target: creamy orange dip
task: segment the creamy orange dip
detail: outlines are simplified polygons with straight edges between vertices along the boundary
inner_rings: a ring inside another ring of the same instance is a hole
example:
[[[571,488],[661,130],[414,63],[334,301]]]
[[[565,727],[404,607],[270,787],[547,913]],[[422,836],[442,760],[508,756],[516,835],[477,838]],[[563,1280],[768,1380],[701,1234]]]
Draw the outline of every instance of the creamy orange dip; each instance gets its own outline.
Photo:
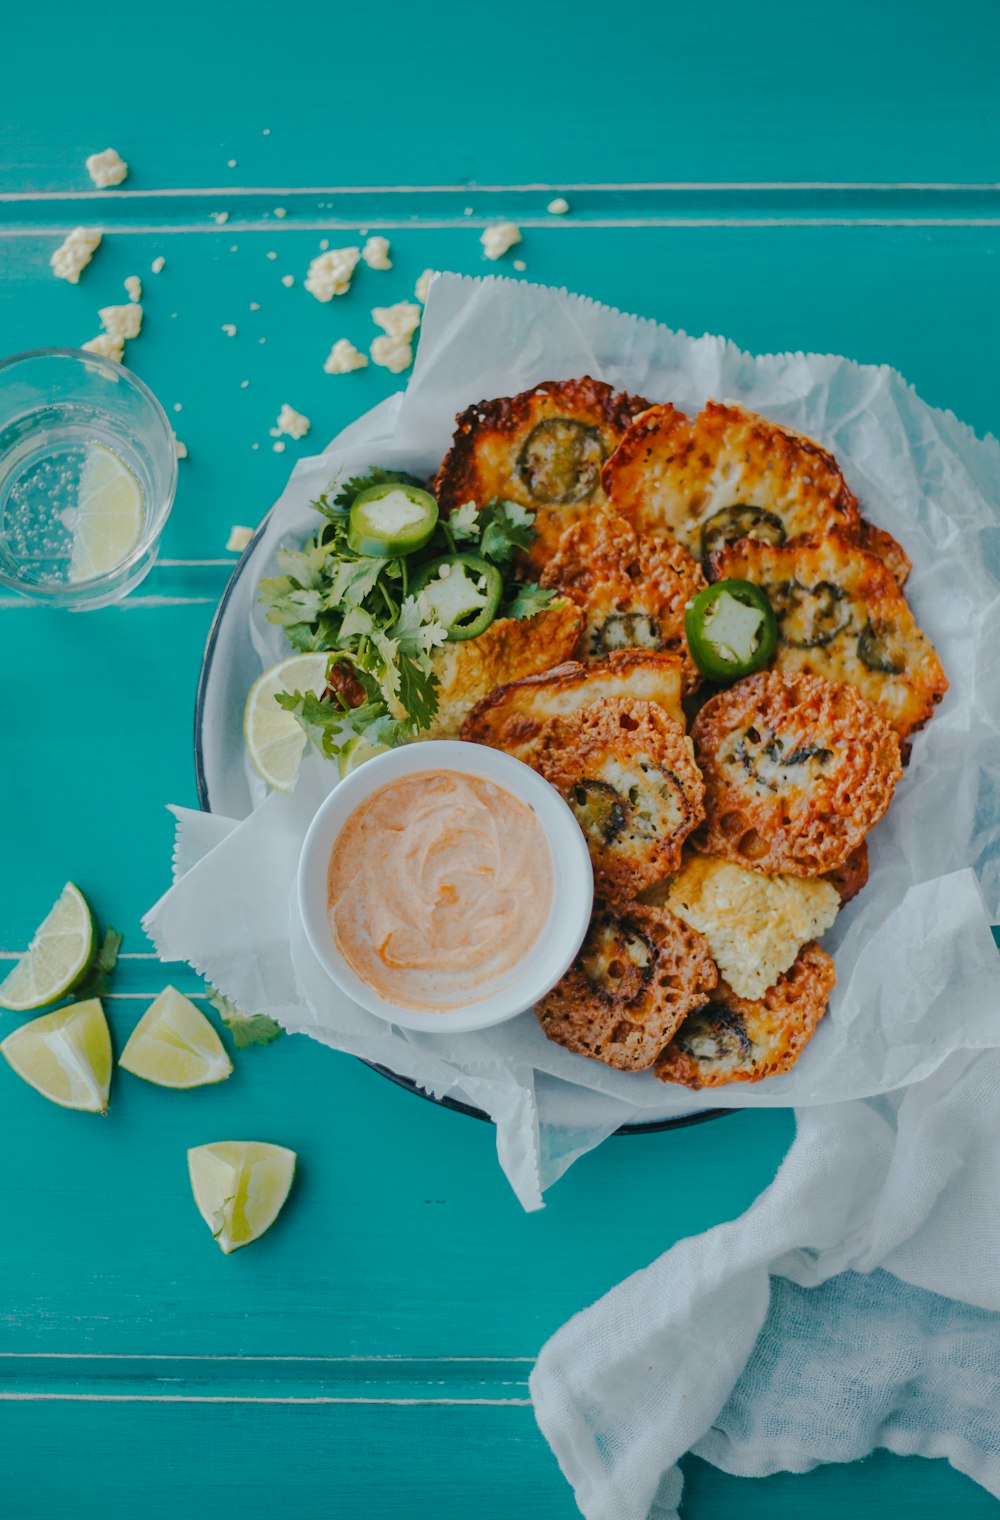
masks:
[[[443,1013],[496,990],[519,966],[545,927],[553,896],[553,866],[548,844],[534,811],[515,796],[487,780],[451,771],[428,771],[400,778],[372,794],[348,817],[332,848],[328,873],[328,915],[333,938],[348,964],[382,999],[409,1008]]]

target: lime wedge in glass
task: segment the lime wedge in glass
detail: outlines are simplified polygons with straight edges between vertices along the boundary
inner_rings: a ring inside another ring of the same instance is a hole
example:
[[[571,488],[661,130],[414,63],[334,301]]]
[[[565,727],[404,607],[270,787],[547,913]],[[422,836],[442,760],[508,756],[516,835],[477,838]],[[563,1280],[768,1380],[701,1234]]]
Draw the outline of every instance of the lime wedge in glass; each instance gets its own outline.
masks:
[[[28,949],[20,958],[0,986],[0,1007],[16,1011],[25,1011],[43,1007],[61,998],[83,977],[90,965],[95,951],[95,927],[90,910],[82,894],[74,884],[67,883],[52,909],[32,936]]]
[[[339,774],[344,778],[373,756],[386,752],[388,745],[374,745],[359,736],[347,742],[339,752],[337,758]]]
[[[189,1174],[196,1205],[223,1252],[227,1254],[258,1239],[273,1223],[286,1200],[295,1172],[296,1152],[269,1143],[228,1141],[202,1145],[188,1151]]]
[[[46,1098],[66,1108],[103,1113],[107,1112],[112,1068],[112,1054],[109,1030],[100,1000],[92,999],[56,1010],[26,1023],[6,1037],[0,1045],[0,1051],[14,1071]]]
[[[100,444],[92,444],[88,448],[83,464],[77,502],[69,569],[69,581],[76,582],[87,580],[117,568],[140,542],[144,517],[144,502],[142,489],[134,474],[112,450]]]
[[[192,1002],[169,985],[154,1000],[133,1031],[118,1061],[119,1066],[137,1076],[164,1087],[184,1089],[222,1081],[232,1073],[232,1063],[214,1027]]]
[[[248,696],[244,716],[244,733],[249,755],[256,770],[271,787],[284,792],[293,791],[306,741],[306,735],[294,716],[280,708],[275,699],[280,692],[312,692],[319,697],[326,686],[327,653],[305,653],[292,656],[267,670],[253,685]]]

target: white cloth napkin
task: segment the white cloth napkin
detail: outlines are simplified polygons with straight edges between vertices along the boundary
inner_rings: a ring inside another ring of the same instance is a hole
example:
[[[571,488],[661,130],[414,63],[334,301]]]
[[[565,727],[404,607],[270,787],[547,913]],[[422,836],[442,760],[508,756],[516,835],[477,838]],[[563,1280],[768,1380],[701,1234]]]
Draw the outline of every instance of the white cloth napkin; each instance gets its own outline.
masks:
[[[943,1457],[1000,1498],[1000,1052],[952,1055],[934,1075],[896,1094],[797,1111],[797,1136],[774,1182],[741,1218],[681,1242],[565,1325],[544,1347],[530,1380],[537,1418],[588,1520],[676,1520],[683,1478],[675,1462],[689,1450],[733,1475],[758,1476],[859,1459],[880,1446],[898,1454]]]

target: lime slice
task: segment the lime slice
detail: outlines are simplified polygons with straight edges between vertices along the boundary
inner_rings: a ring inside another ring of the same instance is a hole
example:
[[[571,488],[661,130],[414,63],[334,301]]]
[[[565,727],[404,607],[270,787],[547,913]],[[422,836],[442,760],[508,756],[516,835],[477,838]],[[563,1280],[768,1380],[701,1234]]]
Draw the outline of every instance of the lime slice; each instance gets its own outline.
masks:
[[[227,1254],[257,1239],[273,1224],[287,1197],[295,1172],[296,1152],[269,1143],[229,1141],[199,1146],[188,1151],[189,1174],[196,1204],[223,1252]]]
[[[27,950],[0,985],[0,1007],[16,1011],[27,1011],[45,1006],[64,996],[87,971],[95,951],[95,928],[90,910],[83,896],[75,885],[67,883],[52,909],[32,937]]]
[[[329,655],[325,653],[296,654],[270,668],[253,685],[248,696],[244,716],[244,733],[249,755],[256,770],[271,787],[286,792],[293,790],[306,741],[305,733],[293,716],[278,706],[275,697],[280,692],[312,692],[319,697],[326,686],[326,669]]]
[[[134,474],[113,451],[100,444],[89,445],[84,461],[78,496],[68,580],[75,582],[87,580],[112,570],[124,561],[140,541],[144,517],[144,501],[142,489]]]
[[[45,1097],[66,1108],[103,1113],[107,1111],[112,1068],[112,1054],[109,1030],[100,1000],[92,999],[56,1010],[26,1023],[11,1033],[0,1045],[0,1050],[14,1071]]]
[[[386,752],[388,746],[379,744],[375,746],[359,736],[347,742],[339,752],[337,757],[338,769],[342,779],[375,755]]]
[[[119,1059],[119,1066],[137,1076],[164,1087],[184,1089],[222,1081],[232,1073],[232,1063],[214,1027],[192,1002],[169,985],[154,1000],[133,1031]]]

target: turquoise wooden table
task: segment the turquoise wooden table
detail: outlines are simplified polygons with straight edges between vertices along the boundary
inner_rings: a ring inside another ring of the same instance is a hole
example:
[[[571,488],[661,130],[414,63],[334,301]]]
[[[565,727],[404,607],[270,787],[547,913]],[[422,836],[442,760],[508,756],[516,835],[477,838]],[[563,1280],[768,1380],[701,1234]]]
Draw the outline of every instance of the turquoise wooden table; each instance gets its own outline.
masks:
[[[199,995],[192,973],[153,960],[138,921],[169,880],[170,801],[195,805],[191,718],[203,643],[235,558],[224,550],[231,523],[257,523],[293,462],[399,383],[382,369],[331,378],[321,365],[335,337],[368,346],[371,306],[408,296],[425,266],[481,272],[479,231],[499,215],[519,222],[526,279],[566,286],[694,332],[721,331],[750,349],[826,349],[897,366],[925,396],[983,430],[997,428],[1000,113],[996,88],[1000,16],[992,0],[844,0],[819,14],[792,3],[613,9],[590,0],[495,7],[318,4],[113,6],[53,3],[7,13],[0,193],[0,348],[82,343],[132,273],[145,283],[145,326],[127,361],[157,392],[189,450],[157,569],[125,607],[71,618],[3,601],[0,658],[0,947],[15,955],[67,876],[125,933],[125,955],[108,1008],[118,1045],[166,979]],[[352,1060],[294,1037],[239,1055],[224,1087],[176,1095],[121,1077],[105,1121],[52,1108],[8,1072],[0,1072],[4,1164],[0,1186],[0,1511],[15,1520],[72,1515],[318,1517],[571,1517],[576,1506],[532,1420],[525,1382],[538,1346],[567,1316],[683,1236],[741,1212],[772,1177],[793,1133],[788,1114],[757,1112],[678,1132],[612,1141],[579,1162],[535,1216],[523,1216],[496,1165],[488,1126],[418,1101]],[[880,1456],[856,1466],[748,1482],[687,1461],[685,1516],[986,1516],[995,1503],[943,1464]],[[301,1153],[300,1179],[280,1226],[250,1250],[224,1259],[194,1210],[185,1175],[186,1147],[228,1135],[275,1139]],[[301,287],[321,237],[353,242],[362,227],[390,236],[394,270],[358,278],[349,297],[321,307]],[[105,227],[105,242],[76,288],[52,279],[48,256],[78,222]],[[91,194],[82,159],[112,143],[132,165],[124,190]],[[268,431],[284,401],[313,418],[311,439],[275,454]],[[556,192],[572,204],[562,219],[544,210]]]

